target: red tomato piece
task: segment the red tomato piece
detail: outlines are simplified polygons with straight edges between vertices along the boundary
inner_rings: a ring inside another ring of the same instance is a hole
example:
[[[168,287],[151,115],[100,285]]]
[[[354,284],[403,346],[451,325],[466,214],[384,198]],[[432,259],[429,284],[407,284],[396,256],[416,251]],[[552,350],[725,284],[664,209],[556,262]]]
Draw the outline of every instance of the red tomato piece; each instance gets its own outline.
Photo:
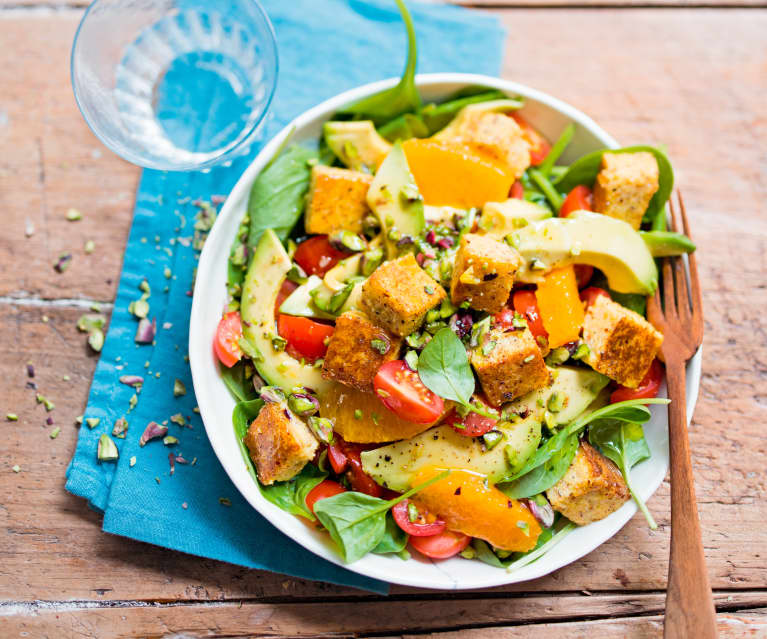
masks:
[[[435,559],[444,559],[449,558],[459,553],[467,547],[471,541],[471,537],[455,531],[446,530],[442,533],[426,537],[420,537],[414,536],[410,538],[410,545],[416,550],[427,557]]]
[[[414,423],[429,424],[437,420],[444,411],[444,404],[443,399],[435,394],[424,385],[417,373],[413,371],[401,360],[394,360],[385,363],[380,367],[374,379],[374,389],[376,394],[385,406],[401,418]]]
[[[285,279],[282,284],[275,301],[275,319],[278,319],[279,315],[279,309],[283,302],[298,288],[298,284],[287,279]]]
[[[314,506],[316,502],[322,499],[346,492],[346,490],[342,485],[335,481],[326,479],[321,482],[309,492],[305,500],[306,505],[314,515]]]
[[[560,209],[559,217],[566,217],[575,211],[580,210],[592,211],[592,192],[590,188],[584,185],[578,185],[571,190],[565,199]]]
[[[624,386],[620,386],[611,394],[610,403],[615,403],[635,399],[653,398],[657,396],[662,381],[664,377],[664,369],[658,359],[654,359],[646,374],[636,389],[628,388]]]
[[[243,354],[239,344],[239,341],[242,336],[242,326],[239,312],[232,311],[225,314],[221,319],[217,328],[213,346],[217,356],[223,365],[230,368],[240,360]]]
[[[515,120],[522,130],[524,139],[527,141],[530,147],[530,158],[532,166],[537,166],[541,164],[549,153],[551,149],[549,142],[518,113],[510,113],[511,117]]]
[[[579,292],[580,299],[586,303],[586,310],[592,304],[594,303],[599,296],[603,295],[611,299],[609,293],[605,290],[601,288],[597,287],[589,287]]]
[[[483,435],[491,430],[495,427],[498,420],[472,412],[462,418],[455,410],[446,418],[445,423],[450,425],[458,434],[468,437],[477,437]]]
[[[525,317],[529,328],[534,337],[541,337],[548,338],[548,333],[544,327],[539,308],[535,292],[531,290],[522,289],[513,293],[512,302],[515,311]]]
[[[416,516],[414,520],[411,520],[410,511],[411,500],[407,499],[395,505],[392,509],[392,514],[395,521],[402,530],[412,536],[421,537],[425,537],[440,534],[445,530],[446,525],[444,521],[431,517],[432,521],[429,521],[430,517],[416,509]]]
[[[524,199],[524,188],[522,184],[518,179],[512,185],[510,192],[510,198],[517,199]]]
[[[297,248],[293,257],[294,261],[300,265],[307,274],[322,276],[348,254],[340,251],[331,245],[326,235],[318,235],[310,238],[300,243]]]
[[[593,276],[594,270],[593,266],[585,264],[576,264],[574,267],[578,290],[587,286]]]
[[[339,475],[345,471],[349,462],[348,457],[342,446],[341,442],[338,441],[328,447],[328,460],[334,472]],[[339,435],[335,435],[336,440],[340,439]]]
[[[287,340],[289,353],[294,356],[302,357],[311,362],[324,357],[327,349],[327,342],[334,330],[333,326],[315,321],[304,317],[297,317],[280,314],[278,321],[278,334]]]
[[[359,492],[375,497],[382,498],[384,489],[378,484],[368,475],[363,470],[360,454],[361,450],[359,447],[352,447],[347,444],[348,469],[346,476],[353,490]]]

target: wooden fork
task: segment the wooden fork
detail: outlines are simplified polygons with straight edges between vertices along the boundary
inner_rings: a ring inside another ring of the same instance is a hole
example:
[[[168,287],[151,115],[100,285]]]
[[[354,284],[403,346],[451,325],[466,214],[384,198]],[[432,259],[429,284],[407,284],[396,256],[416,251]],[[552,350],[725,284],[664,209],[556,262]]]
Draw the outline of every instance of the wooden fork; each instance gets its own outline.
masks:
[[[660,289],[648,302],[648,319],[665,336],[661,352],[665,361],[668,393],[672,401],[668,408],[671,491],[671,539],[664,633],[664,639],[711,639],[717,636],[714,604],[706,568],[691,465],[686,413],[686,363],[695,353],[702,342],[703,332],[703,317],[700,287],[694,253],[689,255],[689,287],[682,257],[664,258],[662,266],[662,304]],[[689,238],[690,232],[681,193],[676,192],[684,232]],[[677,210],[672,197],[670,201],[672,231],[678,230]]]

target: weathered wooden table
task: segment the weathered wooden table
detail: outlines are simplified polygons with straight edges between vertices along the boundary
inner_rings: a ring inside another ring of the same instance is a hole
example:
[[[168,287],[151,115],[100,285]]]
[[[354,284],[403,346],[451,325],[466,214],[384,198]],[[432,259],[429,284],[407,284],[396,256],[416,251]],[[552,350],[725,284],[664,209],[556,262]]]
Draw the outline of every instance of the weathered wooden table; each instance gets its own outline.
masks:
[[[580,561],[545,578],[517,586],[451,594],[395,587],[388,599],[196,558],[101,533],[99,516],[63,490],[64,472],[78,435],[73,420],[82,413],[96,360],[75,328],[76,318],[96,300],[109,310],[118,280],[139,171],[105,150],[85,126],[74,104],[68,77],[69,47],[83,8],[54,0],[0,0],[0,381],[0,414],[18,413],[19,421],[0,424],[0,637],[221,636],[412,636],[488,638],[657,636],[661,630],[669,537],[668,484],[649,501],[660,528],[651,533],[640,514],[610,541]],[[604,7],[614,0],[583,0],[583,6],[570,6],[568,0],[521,0],[525,8],[487,0],[485,9],[501,17],[509,33],[503,76],[558,95],[591,115],[622,142],[666,144],[692,216],[700,256],[707,316],[702,387],[691,435],[704,542],[723,637],[767,636],[767,508],[765,486],[767,399],[767,234],[767,12],[764,0],[712,1],[721,6],[702,8],[710,1],[640,0],[641,6]],[[43,410],[26,387],[25,363],[35,364],[38,382],[55,401],[60,435],[52,441]],[[77,249],[77,258],[62,276],[51,268],[57,255]],[[64,218],[70,206],[86,213],[75,225]],[[91,238],[97,250],[86,257],[79,248]],[[25,238],[27,218],[37,227],[34,236]]]

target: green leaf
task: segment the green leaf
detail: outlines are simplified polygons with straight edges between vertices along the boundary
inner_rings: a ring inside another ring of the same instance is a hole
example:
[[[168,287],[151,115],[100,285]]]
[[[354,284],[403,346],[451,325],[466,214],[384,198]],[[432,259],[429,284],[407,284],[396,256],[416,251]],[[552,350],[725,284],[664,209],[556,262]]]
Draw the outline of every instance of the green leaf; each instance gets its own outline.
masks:
[[[551,452],[546,461],[536,466],[513,482],[501,484],[497,487],[511,499],[519,499],[532,496],[541,493],[550,488],[560,480],[568,470],[577,451],[579,443],[578,435],[567,435],[565,429],[559,433],[565,433],[564,437],[553,446]],[[557,437],[549,439],[549,443]]]
[[[475,387],[475,382],[464,345],[451,329],[447,327],[439,330],[425,347],[418,359],[418,372],[422,381],[432,392],[445,399],[453,400],[465,405],[469,403]]]
[[[340,110],[339,115],[361,119],[370,119],[377,126],[389,121],[405,113],[419,111],[421,106],[421,99],[415,84],[415,75],[417,60],[417,47],[416,36],[412,18],[403,0],[396,0],[398,6],[407,31],[408,46],[407,61],[401,80],[395,87],[365,98]]]
[[[563,519],[558,523],[550,528],[543,528],[535,547],[526,553],[516,552],[506,559],[500,559],[495,553],[487,542],[476,538],[472,540],[472,546],[475,550],[477,559],[497,568],[505,568],[510,572],[534,562],[556,545],[571,531],[575,528],[575,524]]]
[[[308,462],[297,476],[285,482],[276,482],[268,486],[259,484],[260,492],[266,499],[280,508],[292,514],[304,517],[312,521],[316,520],[305,503],[308,493],[328,476],[328,473],[322,471],[312,464]]]
[[[257,474],[247,448],[244,443],[243,439],[247,432],[249,425],[258,414],[264,402],[258,399],[247,401],[243,401],[238,403],[233,411],[232,421],[239,448],[247,469],[249,473],[256,483],[260,486],[257,478]]]
[[[589,430],[589,441],[617,465],[621,472],[632,496],[640,509],[645,516],[651,529],[656,529],[657,525],[643,501],[633,489],[630,471],[633,466],[642,461],[649,458],[651,454],[645,438],[641,424],[615,420],[605,419],[593,424]]]
[[[664,257],[677,256],[694,252],[697,246],[686,235],[677,232],[660,230],[653,230],[651,231],[639,231],[639,232],[653,257]]]
[[[254,399],[258,397],[251,380],[246,378],[245,373],[245,364],[241,361],[230,368],[220,365],[222,379],[233,396],[240,402]]]
[[[319,155],[318,151],[294,145],[289,147],[258,175],[252,186],[248,204],[248,215],[250,222],[248,237],[248,246],[255,247],[265,229],[272,229],[281,240],[285,240],[303,212],[306,194],[309,187],[311,171],[310,161],[318,161]]]
[[[575,127],[573,123],[569,123],[565,128],[556,142],[551,148],[544,160],[537,168],[544,177],[548,178],[554,165],[571,141],[575,132]]]
[[[399,553],[404,550],[407,545],[409,537],[395,522],[390,512],[386,516],[386,526],[384,536],[375,548],[371,552],[378,554]]]
[[[619,149],[604,149],[592,152],[582,157],[572,164],[564,175],[555,184],[558,191],[567,193],[576,186],[581,184],[592,187],[600,168],[603,153],[607,151],[611,153],[628,153],[645,151],[653,154],[657,160],[659,171],[659,188],[651,200],[645,213],[645,220],[651,222],[653,230],[665,230],[665,205],[669,198],[672,190],[674,181],[673,170],[667,156],[659,149],[649,146],[633,146]]]

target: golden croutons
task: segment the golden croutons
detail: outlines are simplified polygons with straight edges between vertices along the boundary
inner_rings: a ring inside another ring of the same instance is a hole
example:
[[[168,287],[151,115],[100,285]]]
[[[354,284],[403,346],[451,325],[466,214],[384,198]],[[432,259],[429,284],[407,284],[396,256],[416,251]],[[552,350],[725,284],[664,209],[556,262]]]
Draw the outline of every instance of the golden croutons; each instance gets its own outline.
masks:
[[[462,236],[456,256],[451,282],[451,299],[455,306],[467,300],[473,309],[490,313],[497,313],[504,307],[513,285],[514,276],[522,261],[518,252],[506,244],[489,237],[473,234],[466,234]]]
[[[442,302],[447,297],[443,287],[420,268],[412,254],[407,255],[379,266],[362,286],[361,306],[373,321],[398,336],[406,336],[418,328],[422,322],[427,312]]]
[[[485,396],[492,405],[498,406],[547,385],[550,378],[549,372],[545,364],[540,350],[530,330],[526,328],[513,330],[493,329],[486,334],[482,343],[471,352],[471,362],[478,376]]]
[[[506,114],[465,108],[452,124],[433,137],[444,142],[454,141],[469,145],[504,163],[515,177],[519,178],[530,165],[530,156],[529,145],[524,138],[522,130],[514,120]]]
[[[606,153],[602,157],[601,169],[597,176],[593,191],[593,202],[594,210],[603,214],[626,221],[635,229],[639,229],[644,214],[649,203],[659,186],[659,171],[656,158],[649,152],[621,153]]]
[[[366,316],[356,312],[346,312],[337,319],[334,331],[329,342],[322,369],[322,376],[327,379],[332,379],[363,391],[373,392],[373,379],[382,364],[398,357],[402,339],[373,324]]]
[[[547,490],[546,494],[553,508],[578,525],[583,525],[603,519],[622,506],[630,497],[629,491],[619,470],[614,464],[585,441],[581,441],[572,463],[565,475],[552,487]]]
[[[266,403],[248,429],[244,442],[256,467],[259,481],[264,485],[270,485],[276,481],[286,481],[298,474],[308,461],[312,460],[319,444],[307,425],[290,411],[284,403]]]
[[[630,388],[636,388],[647,372],[663,341],[663,336],[646,320],[637,313],[626,308],[605,296],[600,295],[588,308],[583,325],[583,339],[591,350],[584,360],[591,367],[621,384]]]
[[[370,212],[366,198],[373,176],[365,173],[340,168],[317,165],[312,168],[309,196],[305,213],[305,229],[307,234],[328,234],[341,229],[357,233],[362,232],[362,221]]]

